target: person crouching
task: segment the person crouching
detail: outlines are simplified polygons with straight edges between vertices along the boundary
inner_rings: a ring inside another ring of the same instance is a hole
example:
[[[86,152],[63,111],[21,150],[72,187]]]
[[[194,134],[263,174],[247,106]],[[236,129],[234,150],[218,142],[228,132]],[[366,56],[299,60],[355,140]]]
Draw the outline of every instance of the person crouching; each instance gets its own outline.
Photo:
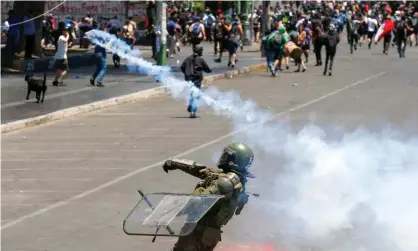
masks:
[[[181,66],[181,70],[185,76],[185,80],[193,83],[194,87],[191,91],[188,108],[187,107],[187,111],[190,112],[190,118],[196,118],[196,114],[198,106],[199,98],[199,92],[194,88],[201,89],[203,78],[203,71],[207,73],[212,72],[205,60],[202,57],[203,51],[203,47],[198,44],[193,47],[193,54],[185,59]]]
[[[289,57],[295,60],[296,63],[298,68],[293,72],[300,72],[301,70],[301,65],[303,69],[302,72],[304,72],[306,71],[306,67],[302,59],[303,51],[303,50],[294,43],[291,40],[284,45],[284,53],[285,57]]]

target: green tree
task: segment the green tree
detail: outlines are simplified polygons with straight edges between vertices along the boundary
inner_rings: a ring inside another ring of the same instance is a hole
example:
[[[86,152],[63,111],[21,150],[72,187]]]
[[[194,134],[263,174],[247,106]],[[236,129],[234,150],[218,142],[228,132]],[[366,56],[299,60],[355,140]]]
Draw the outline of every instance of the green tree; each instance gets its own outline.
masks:
[[[201,11],[205,9],[205,1],[193,1],[193,8],[194,10]]]

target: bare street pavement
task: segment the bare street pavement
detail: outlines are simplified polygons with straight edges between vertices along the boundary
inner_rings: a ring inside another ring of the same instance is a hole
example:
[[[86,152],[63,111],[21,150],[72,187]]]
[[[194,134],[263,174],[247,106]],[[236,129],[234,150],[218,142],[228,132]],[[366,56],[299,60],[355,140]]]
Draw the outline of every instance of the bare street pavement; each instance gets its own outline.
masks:
[[[122,229],[122,222],[139,199],[138,188],[148,192],[191,192],[198,180],[176,170],[167,174],[160,168],[163,161],[174,156],[187,158],[210,165],[214,165],[220,151],[225,145],[234,140],[243,140],[241,133],[232,131],[229,119],[215,115],[209,108],[199,109],[199,119],[189,120],[184,101],[175,101],[167,94],[138,102],[115,107],[24,130],[2,135],[2,204],[2,250],[13,251],[115,251],[157,251],[170,250],[175,239],[159,237],[155,243],[151,243],[152,237],[135,237],[125,235]],[[212,84],[224,91],[235,90],[245,99],[251,98],[262,108],[277,114],[275,121],[289,120],[296,130],[311,122],[325,126],[342,126],[348,131],[364,125],[373,130],[381,130],[383,125],[390,124],[402,128],[410,135],[418,133],[417,127],[407,125],[418,124],[418,87],[416,69],[418,49],[407,47],[406,59],[399,59],[392,47],[389,56],[381,55],[380,46],[372,49],[360,48],[354,55],[350,55],[346,47],[342,45],[337,55],[332,77],[322,76],[322,68],[313,67],[313,55],[305,73],[293,73],[294,66],[273,79],[266,71],[256,72],[229,80],[222,80]],[[264,155],[255,149],[256,155],[252,170],[258,177],[249,182],[248,190],[262,195],[258,198],[252,198],[241,215],[236,217],[225,227],[222,241],[216,250],[246,250],[250,251],[277,250],[287,245],[280,237],[281,220],[277,212],[261,214],[260,208],[268,205],[270,188],[276,181],[272,179],[282,163],[263,164]],[[104,88],[91,95],[102,95],[109,89]],[[45,106],[54,101],[46,98]]]

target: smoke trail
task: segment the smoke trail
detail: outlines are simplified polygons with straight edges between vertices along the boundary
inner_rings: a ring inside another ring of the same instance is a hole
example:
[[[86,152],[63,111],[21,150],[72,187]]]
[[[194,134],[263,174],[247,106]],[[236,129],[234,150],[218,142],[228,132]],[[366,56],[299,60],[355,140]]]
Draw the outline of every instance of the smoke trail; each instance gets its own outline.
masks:
[[[130,46],[113,35],[99,30],[93,30],[86,33],[86,37],[90,39],[93,43],[101,46],[114,53],[118,54],[121,58],[126,59],[131,66],[131,70],[135,70],[144,75],[151,76],[155,78],[170,91],[171,95],[175,98],[188,100],[191,91],[195,96],[200,96],[201,100],[200,105],[206,105],[211,107],[216,114],[231,117],[238,121],[254,123],[259,122],[268,121],[272,115],[259,109],[255,103],[250,100],[242,100],[236,92],[222,93],[215,88],[209,88],[208,93],[204,93],[189,82],[176,79],[168,66],[158,66],[139,57],[141,53],[137,50],[131,50]]]
[[[266,122],[273,118],[271,113],[260,110],[252,100],[242,100],[236,92],[223,93],[212,87],[204,93],[194,87],[188,82],[175,79],[169,67],[156,66],[140,58],[140,51],[132,51],[125,43],[106,33],[99,31],[92,31],[86,34],[93,42],[102,46],[128,60],[129,64],[135,65],[138,72],[157,78],[171,93],[174,98],[187,100],[190,89],[200,95],[202,104],[211,108],[219,115],[230,117],[236,130],[252,125],[252,129],[243,131],[233,139],[248,143],[255,150],[257,173],[264,173],[262,179],[255,180],[265,192],[263,196],[266,200],[261,204],[253,203],[249,205],[257,212],[258,217],[254,221],[253,228],[262,223],[264,215],[269,215],[263,226],[259,226],[260,231],[251,233],[263,239],[271,235],[295,250],[310,247],[331,251],[418,251],[418,138],[406,138],[389,130],[374,135],[363,128],[351,133],[345,133],[337,140],[329,138],[328,132],[314,125],[308,125],[298,132],[294,132],[286,122]]]

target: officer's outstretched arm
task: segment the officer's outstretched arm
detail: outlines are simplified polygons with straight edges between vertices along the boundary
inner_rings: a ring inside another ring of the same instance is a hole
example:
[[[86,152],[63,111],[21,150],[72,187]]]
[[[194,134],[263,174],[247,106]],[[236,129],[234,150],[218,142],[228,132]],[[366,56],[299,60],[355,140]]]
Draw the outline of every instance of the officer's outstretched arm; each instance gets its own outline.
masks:
[[[170,170],[180,170],[185,172],[191,175],[201,179],[205,179],[209,173],[204,171],[208,168],[207,167],[192,160],[182,159],[172,159],[166,161],[163,166],[164,171],[167,172]]]

